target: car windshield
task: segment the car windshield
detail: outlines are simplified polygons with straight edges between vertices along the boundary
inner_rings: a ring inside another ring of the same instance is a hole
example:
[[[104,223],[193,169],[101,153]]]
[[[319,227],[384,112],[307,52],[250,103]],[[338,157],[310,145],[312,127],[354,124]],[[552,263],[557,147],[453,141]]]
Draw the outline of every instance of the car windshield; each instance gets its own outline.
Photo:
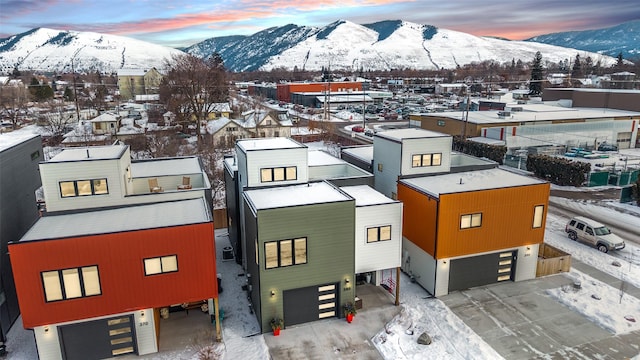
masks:
[[[611,234],[611,232],[606,226],[602,226],[602,227],[595,228],[595,231],[596,235],[606,235]]]

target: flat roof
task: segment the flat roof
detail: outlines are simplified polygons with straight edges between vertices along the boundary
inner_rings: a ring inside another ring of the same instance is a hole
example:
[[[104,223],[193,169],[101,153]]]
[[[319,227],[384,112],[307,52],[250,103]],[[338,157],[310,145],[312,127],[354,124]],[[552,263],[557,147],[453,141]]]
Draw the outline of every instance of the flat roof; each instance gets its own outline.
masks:
[[[399,181],[410,186],[434,196],[437,198],[442,194],[448,194],[504,188],[546,183],[544,181],[521,175],[497,168],[492,169],[473,171],[431,176],[427,176],[415,178],[402,179]]]
[[[27,141],[31,139],[39,136],[39,134],[33,133],[33,129],[29,128],[24,128],[16,130],[9,132],[0,132],[0,152],[13,147],[19,144]]]
[[[478,124],[513,123],[545,121],[560,120],[572,120],[597,119],[630,116],[640,117],[640,112],[613,109],[595,108],[565,108],[546,105],[514,105],[514,107],[523,107],[523,111],[511,111],[509,116],[499,117],[497,111],[470,111],[468,114],[468,122]],[[424,118],[448,118],[460,121],[466,117],[466,112],[456,111],[458,112],[424,113],[418,114]]]
[[[119,159],[125,151],[127,147],[126,145],[111,145],[107,146],[95,146],[76,148],[65,148],[58,154],[49,160],[48,162],[61,162],[87,160],[108,160]]]
[[[115,209],[101,210],[70,214],[42,216],[21,239],[20,242],[38,240],[85,236],[167,227],[201,223],[208,222],[212,220],[204,198],[184,200],[125,207]]]
[[[320,150],[309,150],[307,154],[308,154],[308,167],[316,166],[335,165],[345,164],[345,161],[334,156],[324,151]]]
[[[405,139],[435,138],[438,137],[451,137],[451,135],[433,131],[416,128],[408,128],[402,129],[387,130],[383,132],[379,132],[374,135],[374,137],[378,137],[385,138],[396,141],[401,141]]]
[[[158,159],[144,160],[132,162],[131,167],[131,173],[132,177],[137,178],[161,176],[196,174],[202,173],[203,170],[197,157],[192,157],[176,158]]]
[[[352,200],[353,199],[326,182],[315,182],[306,184],[276,187],[263,189],[247,190],[244,193],[253,205],[256,210],[289,207],[295,206],[316,204],[336,202]]]
[[[236,144],[240,149],[244,151],[263,150],[284,149],[297,148],[306,148],[306,146],[299,143],[289,138],[283,137],[277,137],[273,138],[254,138],[238,140]]]
[[[359,146],[347,148],[343,148],[341,151],[353,157],[363,161],[369,163],[373,160],[373,145],[367,145],[363,146]]]
[[[340,187],[340,189],[348,194],[356,200],[356,207],[363,206],[375,205],[393,203],[399,202],[385,196],[369,186],[365,185],[358,185],[356,186],[348,186]]]

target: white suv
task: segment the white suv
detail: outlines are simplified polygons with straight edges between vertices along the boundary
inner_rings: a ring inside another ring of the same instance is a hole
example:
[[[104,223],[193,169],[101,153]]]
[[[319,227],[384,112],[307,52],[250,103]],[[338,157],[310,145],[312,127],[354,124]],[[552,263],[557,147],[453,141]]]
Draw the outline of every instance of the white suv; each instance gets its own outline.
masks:
[[[611,232],[606,226],[596,221],[583,217],[573,217],[567,224],[565,228],[565,232],[568,233],[568,237],[573,240],[579,240],[595,246],[599,250],[606,253],[611,250],[616,250],[623,249],[625,245],[624,241],[619,237]]]

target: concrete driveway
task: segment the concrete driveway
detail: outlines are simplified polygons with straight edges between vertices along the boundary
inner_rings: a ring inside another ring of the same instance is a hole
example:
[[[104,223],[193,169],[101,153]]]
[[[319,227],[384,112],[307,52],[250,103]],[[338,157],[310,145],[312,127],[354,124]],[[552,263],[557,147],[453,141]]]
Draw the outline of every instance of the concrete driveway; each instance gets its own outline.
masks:
[[[512,282],[485,286],[453,293],[440,298],[449,308],[486,342],[506,359],[628,359],[638,355],[640,347],[640,330],[617,336],[601,328],[582,315],[564,306],[546,294],[545,290],[572,284],[572,280],[563,274],[521,282]]]

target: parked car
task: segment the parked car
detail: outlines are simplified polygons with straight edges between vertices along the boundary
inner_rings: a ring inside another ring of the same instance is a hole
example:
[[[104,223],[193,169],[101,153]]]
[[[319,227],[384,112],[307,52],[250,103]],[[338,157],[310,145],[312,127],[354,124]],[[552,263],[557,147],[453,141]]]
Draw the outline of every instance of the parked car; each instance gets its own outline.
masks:
[[[352,127],[352,131],[355,132],[361,133],[365,130],[363,126],[359,125]]]
[[[616,145],[605,143],[601,143],[597,149],[599,151],[605,152],[608,151],[618,151],[618,146]]]
[[[594,246],[599,250],[605,253],[611,250],[619,250],[625,247],[624,241],[619,237],[611,232],[610,229],[603,224],[591,219],[584,217],[574,217],[566,225],[565,230],[569,238],[575,241],[579,240]]]

